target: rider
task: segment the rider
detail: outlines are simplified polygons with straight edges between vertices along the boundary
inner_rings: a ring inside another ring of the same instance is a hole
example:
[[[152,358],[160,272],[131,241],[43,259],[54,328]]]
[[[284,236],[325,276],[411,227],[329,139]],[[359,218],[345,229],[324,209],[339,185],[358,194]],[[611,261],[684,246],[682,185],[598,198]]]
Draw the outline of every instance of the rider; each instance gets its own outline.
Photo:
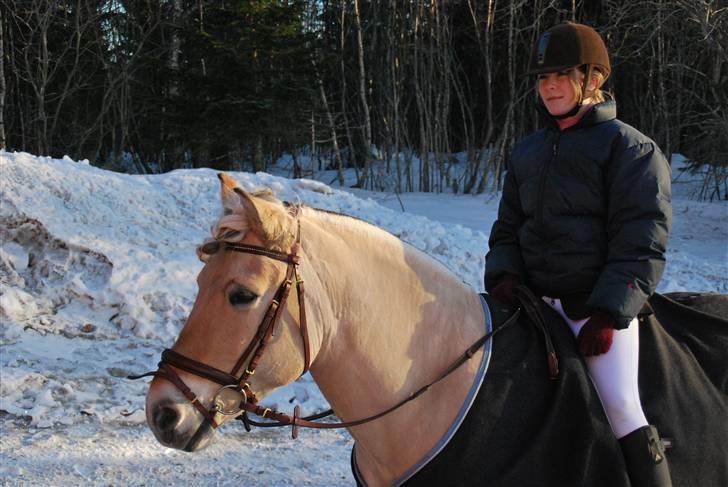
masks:
[[[492,228],[486,260],[485,287],[497,300],[514,302],[513,289],[518,284],[527,284],[562,316],[576,337],[578,350],[582,354],[612,428],[622,448],[631,481],[635,487],[672,485],[663,446],[655,428],[647,422],[638,396],[638,314],[649,296],[654,292],[664,270],[666,246],[671,225],[670,166],[654,141],[616,118],[616,104],[601,88],[611,71],[607,49],[600,35],[589,26],[565,21],[544,32],[533,49],[529,74],[537,74],[538,108],[546,125],[517,144],[511,153],[497,219]]]

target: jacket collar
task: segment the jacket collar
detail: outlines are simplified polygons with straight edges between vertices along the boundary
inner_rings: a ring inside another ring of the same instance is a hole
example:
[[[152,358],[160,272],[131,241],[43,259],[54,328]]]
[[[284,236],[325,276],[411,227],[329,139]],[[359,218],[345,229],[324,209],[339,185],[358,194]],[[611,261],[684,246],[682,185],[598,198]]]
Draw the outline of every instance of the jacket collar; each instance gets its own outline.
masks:
[[[616,105],[615,101],[610,99],[595,105],[574,125],[565,130],[573,130],[592,126],[615,119],[616,117]],[[556,120],[550,115],[545,107],[542,103],[537,103],[537,109],[542,125],[550,129],[559,131],[559,127]]]

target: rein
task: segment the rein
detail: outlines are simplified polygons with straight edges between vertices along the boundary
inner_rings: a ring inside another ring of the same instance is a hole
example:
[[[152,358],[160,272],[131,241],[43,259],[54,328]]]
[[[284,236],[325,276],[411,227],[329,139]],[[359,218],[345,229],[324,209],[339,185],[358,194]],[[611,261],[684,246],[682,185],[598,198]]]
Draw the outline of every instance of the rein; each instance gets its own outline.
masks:
[[[180,354],[171,349],[164,349],[157,370],[139,375],[129,375],[129,380],[152,376],[168,380],[189,400],[214,429],[220,425],[215,421],[215,414],[236,415],[249,432],[251,425],[261,427],[273,427],[292,426],[292,438],[297,438],[299,427],[322,429],[346,428],[360,425],[379,419],[417,398],[431,387],[444,379],[473,357],[476,352],[491,338],[517,321],[523,308],[518,307],[502,324],[477,340],[472,345],[435,379],[387,409],[376,414],[353,421],[324,423],[314,421],[334,414],[333,409],[305,417],[300,417],[300,406],[296,405],[292,416],[260,405],[248,381],[255,371],[274,331],[293,284],[296,285],[299,308],[299,324],[304,350],[303,376],[310,368],[310,348],[305,310],[304,283],[299,274],[300,224],[299,219],[296,241],[288,254],[256,246],[223,241],[212,241],[200,246],[201,252],[210,255],[222,250],[253,254],[288,263],[285,277],[278,289],[253,339],[229,372],[223,371]],[[520,286],[517,294],[520,302],[535,325],[542,330],[545,338],[551,379],[556,378],[558,371],[558,364],[551,340],[536,305],[537,300],[527,288]],[[179,376],[174,367],[221,385],[214,397],[212,406],[208,410]],[[237,403],[235,410],[226,410],[221,395],[234,392]],[[248,419],[248,413],[273,421],[259,422]],[[242,374],[237,375],[251,356]]]
[[[333,410],[318,414],[313,417],[301,418],[274,411],[265,416],[277,422],[256,422],[244,417],[239,420],[260,427],[279,427],[291,425],[295,428],[299,426],[320,429],[330,429],[354,427],[376,420],[394,411],[409,402],[417,398],[431,387],[444,379],[473,357],[476,352],[489,340],[499,332],[516,322],[522,310],[518,307],[511,316],[497,328],[483,336],[475,342],[439,376],[391,407],[381,412],[361,419],[345,422],[320,423],[311,421],[314,417],[318,419],[333,414]]]

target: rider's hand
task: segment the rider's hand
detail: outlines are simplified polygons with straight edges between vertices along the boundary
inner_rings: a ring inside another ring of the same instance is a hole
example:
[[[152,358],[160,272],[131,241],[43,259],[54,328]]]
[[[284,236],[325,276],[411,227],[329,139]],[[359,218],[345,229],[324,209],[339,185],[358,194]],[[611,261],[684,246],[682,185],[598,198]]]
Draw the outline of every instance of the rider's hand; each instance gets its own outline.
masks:
[[[614,329],[616,321],[610,314],[604,311],[597,310],[584,325],[579,332],[577,339],[577,346],[580,353],[586,357],[598,355],[606,353],[610,348],[612,344]]]
[[[493,297],[500,302],[506,304],[514,304],[515,300],[514,293],[514,288],[519,284],[519,280],[518,276],[511,274],[505,274],[499,278],[489,293]]]

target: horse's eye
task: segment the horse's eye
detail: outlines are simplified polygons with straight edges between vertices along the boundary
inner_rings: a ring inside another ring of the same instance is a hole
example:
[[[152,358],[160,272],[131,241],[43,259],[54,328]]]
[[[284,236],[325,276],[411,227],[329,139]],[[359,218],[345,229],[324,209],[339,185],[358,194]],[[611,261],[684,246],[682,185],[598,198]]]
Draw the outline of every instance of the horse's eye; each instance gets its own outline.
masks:
[[[236,306],[246,305],[252,303],[259,296],[242,287],[234,287],[229,293],[228,298],[231,305]]]

